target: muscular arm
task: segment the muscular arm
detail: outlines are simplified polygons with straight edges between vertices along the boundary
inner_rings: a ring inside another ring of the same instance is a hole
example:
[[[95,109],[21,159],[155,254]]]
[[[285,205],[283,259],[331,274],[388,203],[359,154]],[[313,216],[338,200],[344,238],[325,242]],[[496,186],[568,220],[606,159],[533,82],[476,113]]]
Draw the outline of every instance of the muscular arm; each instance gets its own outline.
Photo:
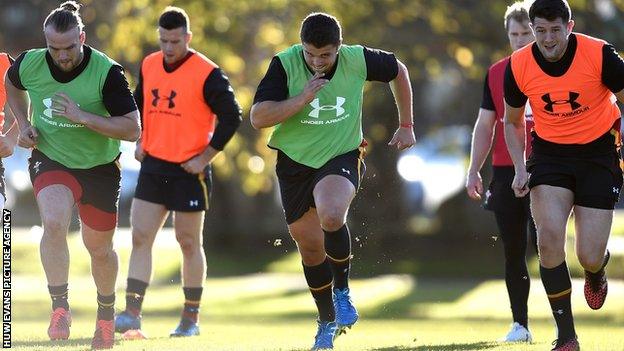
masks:
[[[398,68],[398,73],[396,78],[389,83],[392,91],[398,108],[399,118],[399,123],[402,125],[413,124],[412,89],[408,69],[401,61],[397,60]]]
[[[515,175],[512,187],[517,197],[521,197],[527,194],[529,190],[527,186],[528,176],[525,166],[526,129],[524,115],[524,107],[514,108],[505,101],[505,110],[504,125],[505,139],[508,150],[514,165]]]
[[[496,120],[496,112],[491,110],[480,108],[473,132],[472,138],[470,159],[470,163],[467,176],[466,187],[468,195],[474,199],[480,199],[483,192],[483,186],[480,171],[488,155],[492,145]]]
[[[118,116],[114,116],[106,117],[87,112],[79,109],[77,105],[66,95],[62,93],[59,93],[55,96],[60,97],[59,102],[64,109],[53,111],[57,114],[65,117],[103,135],[111,138],[129,141],[135,141],[139,139],[141,132],[139,118],[139,114],[137,110]]]
[[[396,145],[399,150],[407,149],[415,144],[415,138],[413,130],[413,116],[412,93],[412,89],[407,68],[401,61],[397,60],[398,72],[397,77],[390,82],[390,86],[394,96],[395,102],[398,108],[399,120],[399,126],[388,144],[392,146]]]
[[[313,100],[317,92],[321,89],[328,83],[328,79],[323,79],[323,74],[316,73],[307,83],[302,93],[282,101],[265,101],[254,104],[251,109],[250,113],[250,117],[252,125],[255,129],[265,128],[274,126],[286,120],[294,115],[302,109],[307,104]]]

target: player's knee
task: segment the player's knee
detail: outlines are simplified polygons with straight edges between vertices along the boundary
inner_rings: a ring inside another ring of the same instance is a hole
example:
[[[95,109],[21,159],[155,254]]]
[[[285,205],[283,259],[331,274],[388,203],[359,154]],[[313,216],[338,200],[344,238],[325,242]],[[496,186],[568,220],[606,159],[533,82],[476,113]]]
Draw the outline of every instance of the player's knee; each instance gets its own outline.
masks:
[[[87,244],[88,245],[85,245],[92,259],[96,261],[107,260],[110,256],[114,254],[114,253],[112,245],[94,245],[96,244],[91,245]]]
[[[597,255],[587,252],[578,251],[577,255],[579,262],[584,269],[592,272],[596,271],[600,269],[604,261],[604,255]]]
[[[186,256],[191,256],[201,251],[202,245],[191,237],[187,235],[176,235],[176,239],[178,242],[182,252]]]
[[[132,233],[132,242],[133,248],[140,248],[151,247],[153,243],[154,238],[150,234],[143,230],[135,228],[133,228]]]
[[[55,237],[58,236],[66,236],[68,228],[67,223],[63,223],[63,221],[56,218],[49,217],[47,218],[42,218],[42,222],[44,230],[44,235]]]
[[[321,226],[325,231],[332,232],[339,230],[345,223],[345,217],[343,212],[338,209],[334,209],[323,212],[325,213],[319,215],[321,224]]]

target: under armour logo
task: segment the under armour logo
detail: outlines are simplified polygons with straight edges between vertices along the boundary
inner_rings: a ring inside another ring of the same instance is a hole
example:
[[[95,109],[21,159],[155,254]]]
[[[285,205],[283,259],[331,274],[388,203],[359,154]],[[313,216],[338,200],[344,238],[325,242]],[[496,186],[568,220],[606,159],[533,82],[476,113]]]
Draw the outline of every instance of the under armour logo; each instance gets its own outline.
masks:
[[[552,312],[559,315],[563,315],[564,311],[561,309],[557,310],[555,310]]]
[[[41,162],[40,161],[36,161],[34,165],[33,166],[34,171],[35,169],[35,173],[39,173],[39,168],[41,164]]]
[[[159,94],[159,89],[154,89],[151,91],[153,96],[152,104],[155,108],[156,107],[160,99],[164,99],[169,101],[168,104],[168,108],[174,108],[175,106],[174,98],[178,95],[177,94],[173,89],[171,92],[169,96],[170,97],[161,97]]]
[[[612,188],[614,194],[619,194],[619,188],[615,187]]]
[[[344,168],[341,169],[342,171],[343,172],[350,175],[350,170],[348,170]]]
[[[43,112],[44,115],[50,118],[52,118],[52,103],[53,103],[51,98],[44,98],[42,102],[46,108]]]
[[[189,206],[192,207],[197,207],[199,204],[198,200],[190,200],[189,202]]]
[[[571,110],[575,110],[581,107],[582,105],[576,102],[580,94],[575,92],[569,92],[569,100],[552,100],[550,94],[551,93],[544,94],[541,98],[546,104],[544,107],[544,109],[550,112],[554,111],[553,107],[556,105],[570,104]]]
[[[347,99],[343,97],[336,96],[336,105],[326,105],[320,106],[319,98],[315,98],[310,104],[314,109],[307,115],[314,118],[318,118],[321,110],[325,111],[332,110],[336,110],[336,117],[340,116],[346,111],[342,107]]]

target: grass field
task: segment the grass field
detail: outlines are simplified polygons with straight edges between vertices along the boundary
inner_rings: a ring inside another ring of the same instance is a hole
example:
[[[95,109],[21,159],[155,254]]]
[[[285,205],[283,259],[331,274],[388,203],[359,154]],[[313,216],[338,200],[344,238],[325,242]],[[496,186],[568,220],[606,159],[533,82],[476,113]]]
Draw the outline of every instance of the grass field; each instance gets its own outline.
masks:
[[[356,279],[351,283],[354,300],[360,311],[361,320],[348,334],[338,337],[335,350],[549,350],[555,334],[548,305],[540,281],[533,279],[529,307],[530,325],[535,341],[530,345],[503,345],[495,341],[507,331],[510,321],[508,302],[503,280],[447,280],[420,279],[406,275],[386,275],[364,279]],[[211,278],[206,281],[201,316],[202,336],[185,339],[168,339],[168,333],[177,323],[183,296],[178,284],[171,284],[166,280],[158,280],[149,288],[144,306],[143,328],[150,339],[143,341],[117,341],[116,349],[134,350],[306,350],[311,346],[316,329],[314,321],[314,305],[301,274],[279,273],[288,262],[277,262],[271,272],[232,277]],[[14,235],[14,263],[13,290],[12,340],[15,350],[85,350],[89,348],[94,326],[95,306],[95,287],[89,275],[87,255],[78,237],[71,238],[72,266],[70,280],[70,298],[74,319],[71,339],[66,342],[49,342],[46,333],[50,305],[35,241],[17,239],[20,235]],[[577,320],[577,330],[583,350],[624,350],[624,281],[610,281],[609,298],[601,311],[592,311],[586,306],[582,294],[582,281],[574,280],[573,304]],[[178,267],[178,249],[162,242],[157,246],[156,277],[171,277]],[[121,264],[118,294],[118,308],[124,307],[123,296],[129,248],[123,239],[118,241]],[[209,264],[219,265],[209,259]]]

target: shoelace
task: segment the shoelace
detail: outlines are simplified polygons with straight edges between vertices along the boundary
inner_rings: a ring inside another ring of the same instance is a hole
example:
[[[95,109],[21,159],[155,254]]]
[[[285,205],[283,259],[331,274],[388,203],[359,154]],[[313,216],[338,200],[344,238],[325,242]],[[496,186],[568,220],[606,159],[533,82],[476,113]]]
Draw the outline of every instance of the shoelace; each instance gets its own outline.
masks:
[[[336,302],[338,309],[342,312],[348,312],[349,310],[349,297],[344,294],[345,293],[339,292],[337,293],[336,294]]]

